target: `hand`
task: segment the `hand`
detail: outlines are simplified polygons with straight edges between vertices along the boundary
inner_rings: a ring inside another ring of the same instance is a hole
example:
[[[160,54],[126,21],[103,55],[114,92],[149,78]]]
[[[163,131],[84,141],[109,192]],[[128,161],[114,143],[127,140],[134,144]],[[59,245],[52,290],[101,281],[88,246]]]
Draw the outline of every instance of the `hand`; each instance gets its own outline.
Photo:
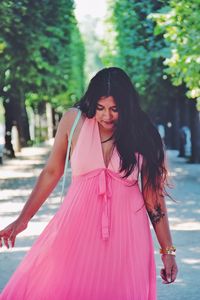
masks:
[[[29,223],[22,222],[19,218],[12,223],[7,226],[7,227],[0,231],[0,247],[2,247],[4,243],[7,248],[14,247],[15,243],[16,235],[18,234],[27,228],[27,224]]]
[[[168,254],[163,254],[162,257],[161,256],[164,266],[163,270],[162,268],[160,273],[162,280],[163,278],[163,283],[169,284],[170,283],[174,282],[176,278],[178,272],[178,268],[176,263],[175,256]]]

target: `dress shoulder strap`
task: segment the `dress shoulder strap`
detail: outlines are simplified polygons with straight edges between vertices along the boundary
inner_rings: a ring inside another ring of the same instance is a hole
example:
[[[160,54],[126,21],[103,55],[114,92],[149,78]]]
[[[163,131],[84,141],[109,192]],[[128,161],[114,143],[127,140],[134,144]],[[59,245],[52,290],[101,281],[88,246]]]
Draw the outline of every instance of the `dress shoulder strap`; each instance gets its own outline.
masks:
[[[78,110],[78,112],[75,119],[71,129],[68,141],[68,145],[67,150],[65,162],[64,173],[62,182],[61,199],[61,203],[63,198],[65,188],[65,184],[66,180],[67,172],[69,160],[70,149],[71,147],[72,137],[79,120],[81,115],[81,110]]]

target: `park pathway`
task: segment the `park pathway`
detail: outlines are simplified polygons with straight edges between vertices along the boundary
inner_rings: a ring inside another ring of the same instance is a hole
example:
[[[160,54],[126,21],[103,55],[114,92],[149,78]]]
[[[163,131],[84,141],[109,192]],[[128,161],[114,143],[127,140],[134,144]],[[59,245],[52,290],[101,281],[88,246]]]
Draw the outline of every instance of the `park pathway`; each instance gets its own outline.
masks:
[[[158,251],[159,247],[154,234],[153,235],[155,243],[155,254],[157,265],[157,274],[158,300],[198,300],[200,292],[200,165],[195,165],[187,164],[184,158],[177,158],[177,151],[167,151],[167,155],[171,178],[174,188],[170,193],[176,201],[167,200],[170,224],[174,242],[177,248],[177,260],[179,268],[179,275],[175,284],[167,285],[163,284],[158,273],[162,265]],[[41,146],[29,148],[24,148],[20,154],[18,154],[16,159],[4,161],[4,164],[0,168],[0,229],[14,220],[19,213],[31,190],[48,156],[51,143],[48,143]],[[60,183],[35,217],[31,221],[27,230],[19,235],[16,244],[15,248],[8,250],[4,248],[0,250],[0,292],[17,266],[37,237],[58,209],[60,201],[60,195],[61,185]]]

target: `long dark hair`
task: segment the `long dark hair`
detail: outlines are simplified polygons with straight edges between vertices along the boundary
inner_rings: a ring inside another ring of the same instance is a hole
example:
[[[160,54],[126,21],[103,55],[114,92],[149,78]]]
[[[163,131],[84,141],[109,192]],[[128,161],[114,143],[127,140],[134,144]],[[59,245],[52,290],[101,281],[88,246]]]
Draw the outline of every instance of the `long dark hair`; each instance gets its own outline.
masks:
[[[122,69],[115,67],[101,69],[91,80],[87,90],[79,102],[75,104],[86,116],[88,118],[93,118],[95,115],[98,100],[102,97],[112,96],[115,100],[119,115],[114,134],[116,148],[120,157],[120,172],[124,171],[125,177],[128,177],[133,171],[136,165],[137,161],[135,153],[139,153],[142,154],[145,160],[145,171],[147,178],[146,187],[151,188],[159,194],[159,196],[164,196],[165,190],[165,184],[167,172],[164,162],[164,152],[162,140],[156,128],[150,120],[146,113],[142,110],[139,104],[139,97],[129,77]]]

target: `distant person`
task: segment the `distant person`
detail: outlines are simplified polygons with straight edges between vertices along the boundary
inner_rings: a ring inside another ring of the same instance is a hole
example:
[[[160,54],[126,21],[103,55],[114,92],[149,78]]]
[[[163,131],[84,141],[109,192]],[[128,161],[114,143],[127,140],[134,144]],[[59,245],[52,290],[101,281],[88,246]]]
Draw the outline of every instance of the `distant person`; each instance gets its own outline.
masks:
[[[3,163],[3,153],[4,145],[3,147],[4,143],[4,127],[0,122],[0,165],[4,164]]]
[[[186,133],[184,127],[181,127],[179,130],[179,138],[180,142],[179,151],[179,157],[185,157],[185,153],[186,137]]]
[[[166,194],[165,189],[167,172],[164,161],[164,151],[160,135],[147,116],[140,108],[137,94],[127,74],[121,69],[113,67],[101,70],[92,79],[86,92],[80,101],[71,109],[66,112],[60,122],[51,154],[32,192],[19,217],[11,224],[0,232],[1,241],[9,248],[9,242],[14,247],[16,235],[27,227],[28,223],[50,194],[63,174],[66,154],[70,133],[75,121],[80,116],[79,120],[72,138],[71,156],[72,182],[60,208],[33,246],[7,284],[0,297],[1,300],[126,300],[131,299],[156,300],[156,274],[153,244],[147,212],[152,223],[161,248],[162,260],[164,265],[161,271],[161,277],[165,283],[171,283],[176,279],[177,269],[175,258],[175,248],[173,244],[168,223],[167,212],[164,198]],[[142,192],[139,187],[138,180],[141,172]]]
[[[179,151],[179,157],[190,157],[191,155],[191,132],[189,127],[187,126],[182,126],[179,131],[180,144]]]
[[[158,127],[158,131],[160,135],[164,145],[165,143],[165,129],[164,125],[160,124],[158,124],[157,129]]]

